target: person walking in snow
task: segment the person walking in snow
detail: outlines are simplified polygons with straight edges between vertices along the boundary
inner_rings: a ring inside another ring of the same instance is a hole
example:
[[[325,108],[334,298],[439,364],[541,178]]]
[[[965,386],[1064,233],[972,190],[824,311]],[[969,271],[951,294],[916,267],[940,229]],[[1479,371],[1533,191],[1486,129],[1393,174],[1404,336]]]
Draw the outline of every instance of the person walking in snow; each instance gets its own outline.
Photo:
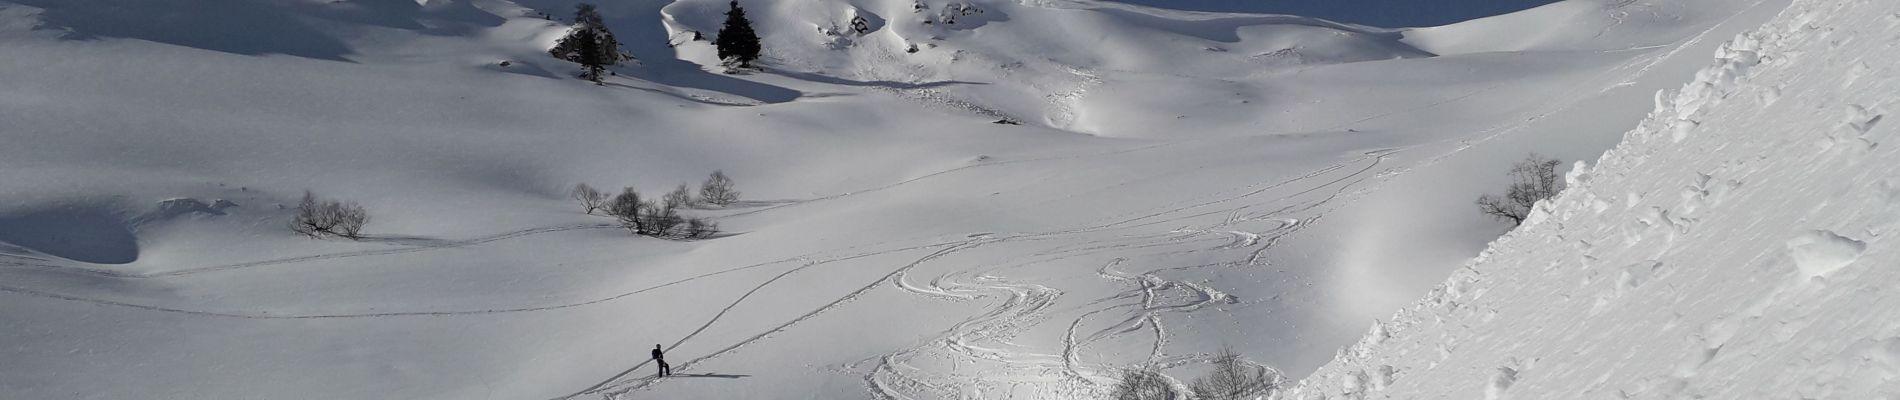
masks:
[[[670,366],[664,359],[664,353],[660,344],[656,344],[654,349],[651,352],[652,359],[658,364],[659,372],[658,376],[670,376],[671,373]]]

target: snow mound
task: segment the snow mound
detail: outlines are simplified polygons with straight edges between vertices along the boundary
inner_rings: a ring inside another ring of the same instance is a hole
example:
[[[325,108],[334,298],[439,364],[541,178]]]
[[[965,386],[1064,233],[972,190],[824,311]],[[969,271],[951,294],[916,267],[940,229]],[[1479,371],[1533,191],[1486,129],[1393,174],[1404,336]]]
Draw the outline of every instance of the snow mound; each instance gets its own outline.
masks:
[[[1847,266],[1855,261],[1866,248],[1866,244],[1860,241],[1846,238],[1824,230],[1820,230],[1803,234],[1787,242],[1788,250],[1797,269],[1809,277],[1821,277]]]
[[[1847,0],[1797,0],[1772,23],[1737,37],[1717,51],[1717,60],[1680,89],[1657,95],[1657,109],[1615,149],[1570,173],[1568,190],[1538,207],[1547,217],[1514,230],[1424,298],[1386,321],[1390,336],[1368,336],[1292,390],[1287,398],[1314,399],[1353,395],[1361,386],[1334,384],[1370,365],[1391,365],[1404,377],[1376,395],[1397,398],[1876,398],[1900,395],[1899,340],[1900,270],[1884,267],[1900,261],[1890,242],[1900,208],[1893,191],[1900,151],[1885,145],[1895,131],[1878,123],[1900,85],[1900,50],[1891,45],[1900,32],[1900,3]]]

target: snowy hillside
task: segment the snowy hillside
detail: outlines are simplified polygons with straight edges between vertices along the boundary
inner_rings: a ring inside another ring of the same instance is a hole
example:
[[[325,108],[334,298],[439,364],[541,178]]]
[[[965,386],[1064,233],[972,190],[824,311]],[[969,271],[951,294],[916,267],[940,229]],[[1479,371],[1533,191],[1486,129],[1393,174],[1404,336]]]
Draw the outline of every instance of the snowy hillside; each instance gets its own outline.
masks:
[[[1613,151],[1570,172],[1570,189],[1544,206],[1536,221],[1504,237],[1423,300],[1374,327],[1370,334],[1288,394],[1287,398],[1763,398],[1890,398],[1900,394],[1900,326],[1894,287],[1900,276],[1891,268],[1900,255],[1886,245],[1900,216],[1894,129],[1882,119],[1895,108],[1900,47],[1900,4],[1849,0],[1799,0],[1772,23],[1729,41],[1691,84],[1657,95],[1656,110]]]
[[[635,57],[599,86],[573,77],[580,67],[547,56],[575,6],[571,0],[88,0],[0,0],[0,248],[0,399],[476,398],[1095,398],[1127,367],[1152,367],[1181,380],[1201,372],[1222,346],[1295,379],[1315,372],[1375,321],[1424,294],[1508,227],[1477,213],[1470,201],[1504,186],[1509,165],[1532,151],[1566,160],[1595,159],[1653,107],[1652,93],[1692,79],[1721,41],[1781,13],[1788,0],[1573,0],[1436,28],[1390,29],[1297,16],[1185,11],[1108,1],[900,0],[741,1],[764,40],[763,71],[723,74],[709,42],[728,4],[710,0],[601,1],[607,24]],[[637,188],[651,198],[717,169],[737,179],[741,202],[685,209],[725,229],[712,239],[668,240],[635,236],[565,198],[573,184]],[[363,240],[308,239],[286,228],[304,191],[360,204],[372,215]],[[677,376],[656,378],[647,350],[664,347]]]

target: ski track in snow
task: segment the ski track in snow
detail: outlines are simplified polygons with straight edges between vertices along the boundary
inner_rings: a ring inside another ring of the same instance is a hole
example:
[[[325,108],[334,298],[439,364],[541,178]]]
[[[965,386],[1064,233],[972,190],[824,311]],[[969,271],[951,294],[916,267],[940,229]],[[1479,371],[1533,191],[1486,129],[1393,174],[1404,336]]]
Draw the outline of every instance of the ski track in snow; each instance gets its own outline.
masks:
[[[0,268],[32,269],[110,278],[137,279],[173,277],[250,268],[293,264],[312,261],[371,256],[394,255],[472,246],[540,234],[577,230],[619,228],[612,224],[578,224],[524,229],[436,245],[407,247],[391,249],[355,251],[291,257],[148,273],[135,273],[68,266],[46,263],[31,263],[0,260]]]
[[[1364,175],[1401,148],[1368,152],[1367,157],[1326,167],[1303,176],[1220,199],[1131,217],[1083,229],[1003,238],[995,242],[1040,236],[1070,236],[1112,230],[1129,230],[1223,213],[1231,215],[1225,222],[1209,227],[1091,241],[1081,247],[1056,249],[1031,255],[1043,259],[988,269],[958,269],[918,285],[907,276],[914,263],[893,274],[893,286],[910,293],[948,301],[1001,298],[997,307],[956,325],[921,344],[877,357],[864,378],[871,396],[882,399],[978,396],[1007,384],[1015,390],[1017,383],[1042,381],[1052,372],[1063,377],[1055,389],[1065,395],[1097,395],[1117,367],[1083,362],[1083,350],[1089,343],[1147,330],[1156,338],[1147,365],[1169,366],[1198,361],[1195,357],[1166,357],[1163,349],[1169,337],[1161,318],[1164,312],[1192,312],[1235,299],[1203,285],[1168,280],[1156,274],[1167,269],[1256,266],[1277,241],[1323,218],[1340,197],[1359,194],[1347,191],[1368,179],[1386,180],[1419,167],[1432,165],[1476,145],[1526,127],[1542,118],[1576,107],[1581,99],[1557,103],[1523,120],[1516,120],[1460,138],[1453,148],[1408,167],[1390,169],[1369,177]],[[1062,296],[1061,290],[1041,285],[1008,281],[996,271],[1115,251],[1175,247],[1183,239],[1208,234],[1228,234],[1232,240],[1220,246],[1175,252],[1213,251],[1252,248],[1243,261],[1158,269],[1134,275],[1116,270],[1128,260],[1119,257],[1101,267],[1100,277],[1132,284],[1134,289],[1086,304],[1095,308],[1070,321],[1060,354],[1032,354],[1008,351],[1010,336],[1042,322],[1046,312]],[[1266,201],[1195,213],[1191,211],[1243,200],[1278,188],[1323,176],[1367,158],[1373,160],[1362,169],[1312,188]],[[1630,60],[1624,66],[1607,70],[1604,75],[1621,72],[1627,77],[1637,77],[1705,38],[1715,27],[1670,46],[1654,46],[1628,49],[1643,50],[1671,47],[1666,53]],[[965,376],[910,366],[906,363],[929,356],[950,359],[952,363],[998,362],[1006,373]],[[1139,310],[1107,328],[1080,336],[1085,320],[1129,308]],[[1276,204],[1329,187],[1336,191],[1319,200],[1282,205],[1271,212],[1242,215],[1253,208]],[[1280,225],[1264,233],[1215,229],[1243,222],[1269,219]],[[1494,86],[1403,112],[1416,112],[1476,96]],[[1163,303],[1167,291],[1185,291],[1187,302]],[[1590,79],[1565,91],[1574,94],[1597,87],[1598,79]],[[960,168],[916,178],[920,179],[964,169]],[[1628,86],[1629,78],[1607,87]],[[1391,116],[1377,115],[1354,124]],[[1632,72],[1623,68],[1642,64]]]
[[[821,258],[778,273],[739,296],[694,331],[672,344],[676,348],[716,325],[724,315],[782,278],[815,266],[868,257],[929,249],[937,250],[831,302],[709,354],[679,364],[676,369],[683,372],[844,305],[887,283],[904,292],[946,301],[995,300],[991,309],[954,325],[923,342],[848,367],[863,372],[867,393],[882,400],[979,395],[991,390],[1016,389],[1021,382],[1049,383],[1057,393],[1079,396],[1099,394],[1119,366],[1087,362],[1086,348],[1092,343],[1140,333],[1153,334],[1153,346],[1145,364],[1164,367],[1204,361],[1205,355],[1168,356],[1164,349],[1170,337],[1163,320],[1167,314],[1198,312],[1236,299],[1204,285],[1166,279],[1161,273],[1177,269],[1257,267],[1263,254],[1284,238],[1327,216],[1340,198],[1361,194],[1367,180],[1381,181],[1442,159],[1576,105],[1575,101],[1556,105],[1526,120],[1514,121],[1464,137],[1453,149],[1405,168],[1393,168],[1370,175],[1388,157],[1404,149],[1382,149],[1283,181],[1250,188],[1212,200],[1112,219],[1097,225],[1050,232],[978,237],[823,258],[811,254],[717,271],[586,301],[542,306],[499,309],[362,313],[287,314],[196,310],[81,297],[1,285],[0,291],[38,297],[199,316],[257,319],[296,319],[452,316],[547,311],[604,303],[659,289],[728,273]],[[1051,309],[1062,301],[1063,290],[1039,284],[1011,281],[1003,274],[1006,270],[1111,253],[1120,254],[1102,265],[1098,277],[1124,283],[1129,289],[1079,306],[1090,308],[1068,322],[1061,349],[1053,355],[1014,350],[1010,338],[1048,320]],[[454,242],[445,246],[411,247],[302,256],[141,274],[0,259],[0,268],[35,269],[122,279],[162,278],[344,258],[403,254],[482,244],[550,232],[614,228],[606,223],[524,229]],[[917,284],[909,274],[918,267],[974,247],[1020,241],[1084,236],[1110,235],[1027,255],[1029,261],[974,269],[957,269]],[[974,168],[1122,154],[1187,143],[1176,141],[1100,153],[990,162],[947,169],[877,187],[787,203],[718,217],[733,218],[889,189]],[[1247,249],[1247,254],[1229,262],[1156,268],[1131,273],[1128,251],[1145,252],[1135,256]],[[666,380],[654,377],[627,377],[651,361],[643,360],[598,384],[555,399],[596,395],[615,399]],[[966,364],[997,363],[999,368],[968,368],[984,374],[972,376],[916,367],[912,363],[934,359]],[[1660,55],[1630,61],[1629,66],[1648,61],[1626,76],[1637,76],[1707,36],[1706,31]],[[1339,127],[1437,107],[1481,94],[1495,86],[1417,108],[1368,117]],[[1181,223],[1223,213],[1230,216],[1211,225],[1152,232],[1156,225]],[[1334,175],[1339,177],[1270,200],[1257,198],[1260,194]],[[1263,221],[1277,225],[1259,232],[1235,229],[1231,226]],[[1111,319],[1107,327],[1088,329],[1090,320]],[[1315,200],[1310,195],[1323,189],[1332,191]],[[1365,164],[1360,169],[1339,173],[1354,164]],[[7,255],[6,259],[30,260],[34,258]],[[1212,242],[1215,246],[1182,248]]]
[[[1308,174],[1219,199],[1132,217],[1090,228],[1000,239],[1114,233],[1222,214],[1230,215],[1213,226],[1199,229],[1175,229],[1162,234],[1124,236],[1033,254],[1025,261],[995,266],[954,270],[922,286],[900,279],[896,286],[908,292],[940,299],[994,298],[999,302],[993,309],[957,324],[918,345],[875,358],[864,380],[873,399],[958,398],[999,390],[1019,390],[1024,383],[1047,385],[1037,395],[1092,396],[1100,393],[1120,366],[1085,362],[1083,352],[1090,343],[1138,333],[1153,333],[1154,339],[1146,364],[1165,367],[1205,361],[1206,355],[1169,356],[1163,351],[1170,337],[1162,318],[1168,313],[1188,313],[1235,302],[1233,298],[1206,285],[1166,279],[1165,272],[1201,268],[1238,268],[1256,265],[1259,255],[1278,239],[1307,226],[1293,221],[1318,219],[1330,210],[1320,208],[1356,188],[1393,150],[1376,152]],[[1044,354],[1015,350],[1011,338],[1045,321],[1063,294],[1061,290],[1038,284],[1008,281],[1002,271],[1113,252],[1140,251],[1140,257],[1237,249],[1253,249],[1239,261],[1157,268],[1138,273],[1121,271],[1128,258],[1117,257],[1098,270],[1101,278],[1127,283],[1130,289],[1083,305],[1088,310],[1069,322],[1059,353]],[[1294,193],[1270,199],[1253,199],[1271,190],[1316,179],[1357,162],[1367,166]],[[1272,222],[1278,226],[1263,234],[1217,228],[1255,220]],[[913,366],[919,362],[981,365],[972,374]],[[1083,336],[1082,325],[1105,314],[1119,321]],[[1327,188],[1334,191],[1315,201],[1300,201],[1302,197]],[[1274,211],[1242,218],[1249,209],[1275,206]],[[1292,199],[1295,205],[1280,205]]]
[[[916,398],[905,392],[929,391],[954,398],[962,387],[952,386],[960,382],[978,382],[976,391],[1018,381],[1038,381],[1042,373],[1055,372],[1065,376],[1062,391],[1085,394],[1098,390],[1114,366],[1084,363],[1080,353],[1088,343],[1139,332],[1146,326],[1156,336],[1149,363],[1160,365],[1179,365],[1203,360],[1200,355],[1165,357],[1162,350],[1169,337],[1161,320],[1162,313],[1194,312],[1232,298],[1203,285],[1170,281],[1156,274],[1167,270],[1249,266],[1279,239],[1323,216],[1324,212],[1287,218],[1288,214],[1315,211],[1373,176],[1367,175],[1398,150],[1378,150],[1280,182],[1243,189],[1240,193],[1211,200],[1115,218],[1099,224],[1052,232],[990,236],[826,257],[811,254],[720,270],[595,299],[552,305],[499,309],[297,314],[189,309],[68,295],[0,284],[0,292],[153,311],[210,317],[256,319],[318,319],[463,316],[559,310],[621,300],[646,292],[734,272],[815,259],[772,276],[741,295],[671,347],[678,347],[714,326],[729,311],[746,302],[755,293],[792,274],[820,265],[869,257],[935,248],[940,250],[894,270],[870,284],[771,329],[674,367],[683,372],[847,303],[889,282],[895,289],[955,300],[1001,298],[1001,303],[991,310],[952,326],[927,343],[880,356],[865,378],[870,395],[881,398]],[[1098,308],[1071,322],[1071,330],[1090,317],[1129,307],[1139,310],[1115,326],[1078,340],[1070,337],[1060,354],[1032,354],[1010,349],[1008,338],[1040,323],[1062,295],[1061,290],[1037,284],[1013,282],[993,272],[1115,251],[1149,251],[1148,255],[1245,248],[1255,249],[1244,261],[1157,269],[1139,274],[1104,278],[1135,283],[1127,292],[1089,303]],[[1085,245],[1045,250],[1032,254],[1032,261],[949,273],[920,286],[907,280],[908,272],[928,262],[985,244],[1066,238],[1082,235],[1121,233],[1220,214],[1229,215],[1212,226],[1087,241]],[[608,225],[574,225],[520,230],[461,241],[451,245],[324,254],[143,274],[135,274],[9,262],[3,267],[53,270],[114,278],[141,279],[169,277],[342,258],[401,254],[480,244],[563,230],[612,228]],[[931,376],[931,371],[909,367],[906,363],[919,357],[943,357],[1000,363],[1019,374],[981,377]],[[653,377],[627,378],[650,361],[644,360],[595,385],[556,399],[596,395],[612,399],[666,380]],[[1251,199],[1264,193],[1336,174],[1353,163],[1365,166],[1306,189],[1270,199]],[[1268,221],[1279,226],[1264,235],[1220,228],[1250,221]],[[1317,200],[1295,202],[1263,213],[1253,211],[1329,188],[1334,191]],[[810,200],[815,201],[883,189],[984,164],[949,170],[869,190]],[[1216,243],[1203,248],[1173,249],[1183,244]]]

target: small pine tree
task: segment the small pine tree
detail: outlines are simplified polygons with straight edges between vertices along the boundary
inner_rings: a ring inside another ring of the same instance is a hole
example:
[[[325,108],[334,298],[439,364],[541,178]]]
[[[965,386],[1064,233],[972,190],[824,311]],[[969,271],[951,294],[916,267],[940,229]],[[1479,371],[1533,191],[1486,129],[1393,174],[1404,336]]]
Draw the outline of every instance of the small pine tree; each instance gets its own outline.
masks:
[[[585,3],[576,4],[576,25],[549,52],[553,57],[581,64],[585,69],[582,77],[600,84],[607,67],[617,64],[623,58],[618,50],[620,44],[605,26],[604,20],[593,5]]]
[[[759,58],[761,47],[760,40],[753,28],[743,9],[738,4],[737,0],[731,0],[730,9],[726,14],[727,18],[715,41],[717,53],[721,60],[734,67],[750,66],[752,62]]]

